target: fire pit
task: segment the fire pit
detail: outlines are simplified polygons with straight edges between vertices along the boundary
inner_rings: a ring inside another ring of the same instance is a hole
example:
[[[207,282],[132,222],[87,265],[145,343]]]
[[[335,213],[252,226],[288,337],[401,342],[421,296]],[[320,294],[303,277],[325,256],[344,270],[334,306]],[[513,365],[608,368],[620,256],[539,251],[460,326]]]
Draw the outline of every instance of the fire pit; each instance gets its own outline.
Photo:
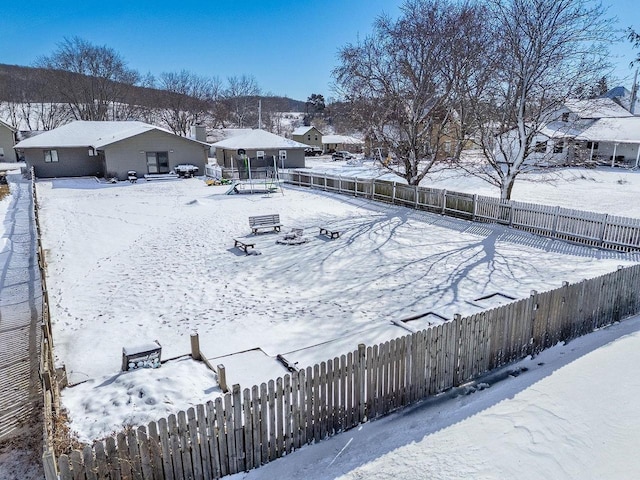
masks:
[[[305,243],[309,241],[309,239],[303,236],[303,229],[294,228],[290,232],[283,235],[276,240],[276,243],[280,244],[291,245],[297,245]]]

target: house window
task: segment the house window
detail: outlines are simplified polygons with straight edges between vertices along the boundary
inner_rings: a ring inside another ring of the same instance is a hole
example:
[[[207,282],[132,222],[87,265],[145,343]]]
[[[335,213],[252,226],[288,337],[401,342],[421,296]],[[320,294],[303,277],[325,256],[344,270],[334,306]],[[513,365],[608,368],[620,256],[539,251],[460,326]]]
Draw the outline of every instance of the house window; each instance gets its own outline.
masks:
[[[545,153],[547,148],[547,142],[545,141],[543,142],[537,142],[535,145],[534,149],[535,153]]]
[[[265,152],[263,151],[256,151],[256,155],[257,159],[264,159],[265,155]]]
[[[558,141],[554,143],[553,153],[562,153],[564,149],[564,142],[562,141]]]
[[[44,150],[44,159],[45,163],[59,162],[58,161],[58,155],[57,150]]]
[[[285,150],[280,150],[279,153],[279,159],[282,160],[286,160],[287,156],[287,151]]]
[[[315,135],[315,141],[318,141],[318,137],[319,136]]]
[[[310,141],[311,140],[311,136],[310,133],[307,137],[307,140]]]
[[[593,150],[597,150],[599,146],[598,142],[592,142],[588,141],[586,145],[586,148],[590,150],[593,149]]]
[[[562,114],[562,122],[568,122],[569,120],[569,112],[566,112]]]

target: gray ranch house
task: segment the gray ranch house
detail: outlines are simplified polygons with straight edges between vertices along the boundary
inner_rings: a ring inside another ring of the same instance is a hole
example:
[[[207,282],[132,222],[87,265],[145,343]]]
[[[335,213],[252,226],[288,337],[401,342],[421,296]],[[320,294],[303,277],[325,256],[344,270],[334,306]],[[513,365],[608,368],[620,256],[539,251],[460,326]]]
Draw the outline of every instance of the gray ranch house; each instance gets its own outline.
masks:
[[[16,155],[13,149],[15,142],[16,129],[10,125],[0,120],[0,163],[7,162],[16,162]]]
[[[141,122],[133,121],[76,121],[21,141],[13,147],[23,155],[28,167],[34,167],[36,177],[44,178],[90,176],[127,179],[128,171],[135,171],[139,177],[145,174],[168,174],[178,165],[185,164],[195,165],[202,174],[207,161],[209,144],[197,140],[179,136],[161,128]]]
[[[237,168],[238,163],[242,163],[247,159],[255,166],[264,166],[273,165],[274,159],[278,168],[305,168],[304,150],[309,146],[271,133],[264,130],[256,129],[243,134],[231,137],[213,144],[218,165],[226,169]]]

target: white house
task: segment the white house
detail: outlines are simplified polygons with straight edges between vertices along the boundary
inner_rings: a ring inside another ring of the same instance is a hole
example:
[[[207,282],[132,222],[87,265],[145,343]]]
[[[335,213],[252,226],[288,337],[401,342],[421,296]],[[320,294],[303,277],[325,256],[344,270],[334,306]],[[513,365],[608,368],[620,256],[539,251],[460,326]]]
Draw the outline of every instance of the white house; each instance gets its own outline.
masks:
[[[532,149],[526,162],[538,165],[571,165],[584,163],[605,162],[614,165],[636,165],[640,151],[640,117],[636,117],[608,97],[585,100],[568,100],[562,107],[548,115],[549,120],[539,129],[531,144]],[[507,143],[510,136],[508,132],[501,140],[503,145]]]

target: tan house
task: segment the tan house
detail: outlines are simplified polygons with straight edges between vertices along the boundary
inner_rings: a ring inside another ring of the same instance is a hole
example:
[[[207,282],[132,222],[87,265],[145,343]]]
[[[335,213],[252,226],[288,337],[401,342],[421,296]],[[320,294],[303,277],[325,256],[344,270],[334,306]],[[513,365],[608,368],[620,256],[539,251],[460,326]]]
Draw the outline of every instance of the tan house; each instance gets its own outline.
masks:
[[[297,142],[305,144],[309,146],[314,146],[319,148],[323,148],[323,135],[316,127],[310,126],[302,126],[295,129],[292,134],[292,139]]]
[[[146,174],[166,174],[172,172],[177,165],[194,165],[202,174],[206,164],[210,145],[201,141],[179,136],[161,128],[141,122],[133,121],[76,121],[21,141],[14,148],[23,154],[28,167],[34,167],[36,177],[47,178],[62,177],[93,176],[126,179],[129,171],[133,170],[140,177]]]
[[[336,151],[348,151],[352,153],[360,153],[363,151],[364,141],[354,137],[342,135],[325,135],[322,137],[323,151],[326,153],[332,153]]]
[[[10,125],[0,120],[0,163],[7,162],[16,162],[17,158],[14,150],[16,130]]]

